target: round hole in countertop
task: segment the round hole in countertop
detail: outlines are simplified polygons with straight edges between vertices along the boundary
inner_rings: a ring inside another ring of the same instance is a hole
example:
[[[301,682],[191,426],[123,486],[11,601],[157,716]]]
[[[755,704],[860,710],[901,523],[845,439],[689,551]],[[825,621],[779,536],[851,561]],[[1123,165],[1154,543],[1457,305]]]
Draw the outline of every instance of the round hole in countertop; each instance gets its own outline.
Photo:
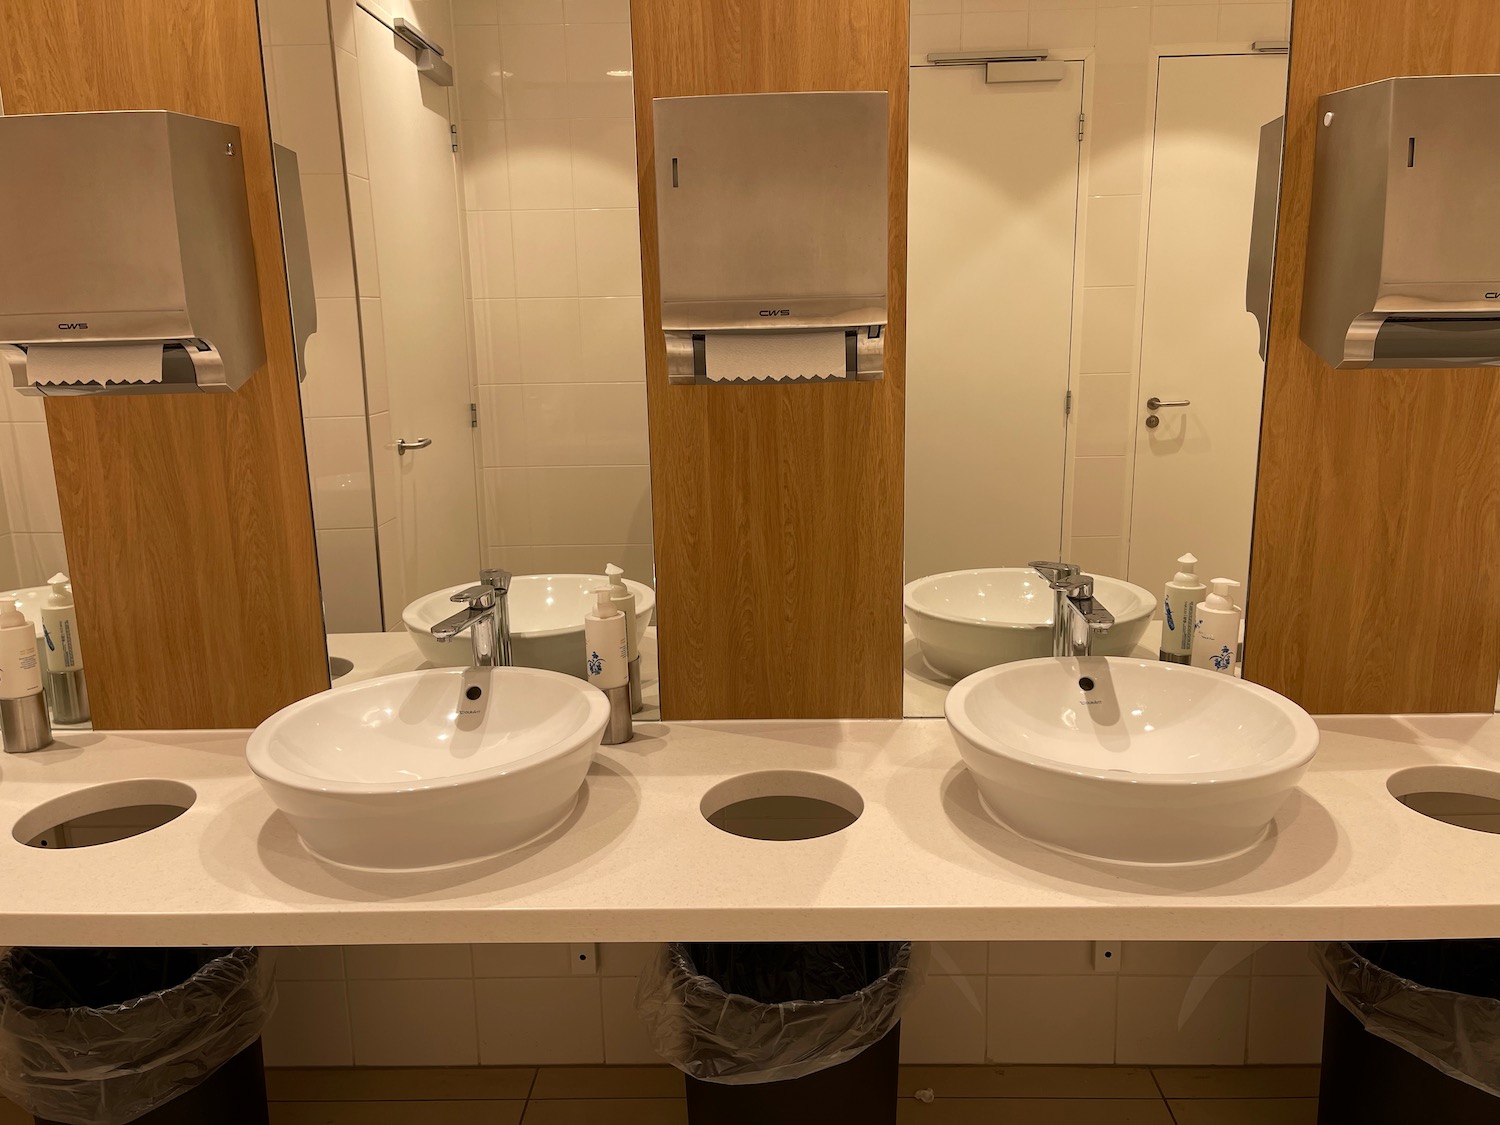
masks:
[[[1413,811],[1440,822],[1469,830],[1500,834],[1500,772],[1480,768],[1456,766],[1423,766],[1403,770],[1391,776],[1387,783],[1388,790],[1397,800]]]
[[[338,679],[352,672],[354,668],[353,662],[348,658],[336,656],[329,656],[330,679]]]
[[[197,795],[191,787],[178,781],[159,779],[135,779],[108,783],[78,790],[50,800],[24,814],[16,823],[12,834],[17,841],[31,847],[50,850],[90,847],[132,838],[170,823],[194,805]]]
[[[707,821],[721,831],[746,838],[773,841],[809,840],[837,833],[851,826],[863,812],[864,803],[859,793],[847,784],[827,775],[798,771],[768,771],[741,775],[717,784],[704,795],[699,808]]]

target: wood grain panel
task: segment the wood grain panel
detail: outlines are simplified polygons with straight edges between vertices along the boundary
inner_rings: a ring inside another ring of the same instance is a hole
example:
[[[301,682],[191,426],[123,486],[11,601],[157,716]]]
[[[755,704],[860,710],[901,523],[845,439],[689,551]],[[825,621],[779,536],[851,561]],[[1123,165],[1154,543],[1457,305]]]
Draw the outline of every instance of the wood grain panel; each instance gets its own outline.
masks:
[[[1490,711],[1494,708],[1500,641],[1500,374],[1494,370],[1334,372],[1299,340],[1299,326],[1314,161],[1317,97],[1327,92],[1397,75],[1500,72],[1500,4],[1485,0],[1295,0],[1288,106],[1288,128],[1252,559],[1252,590],[1245,667],[1246,676],[1287,695],[1315,713]]]
[[[7,113],[164,108],[233,123],[241,128],[269,363],[234,394],[46,400],[46,411],[96,726],[107,729],[252,726],[283,705],[329,686],[317,564],[254,0],[0,0],[0,92]]]
[[[901,716],[901,614],[904,440],[907,129],[907,0],[632,0],[632,23],[663,715],[671,719]],[[797,91],[885,90],[890,93],[890,324],[883,381],[770,386],[669,386],[660,323],[652,102],[657,96]]]

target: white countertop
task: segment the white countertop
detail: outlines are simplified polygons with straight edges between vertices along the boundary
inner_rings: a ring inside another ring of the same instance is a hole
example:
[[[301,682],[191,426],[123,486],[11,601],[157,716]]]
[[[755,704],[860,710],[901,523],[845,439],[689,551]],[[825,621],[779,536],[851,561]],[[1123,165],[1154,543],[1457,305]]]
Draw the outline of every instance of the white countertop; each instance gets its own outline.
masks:
[[[1405,809],[1386,792],[1388,775],[1405,766],[1446,763],[1500,769],[1500,720],[1493,716],[1345,718],[1322,721],[1323,747],[1297,794],[1281,809],[1274,835],[1251,854],[1206,868],[1134,870],[1064,857],[1020,840],[985,817],[943,721],[641,724],[636,742],[600,752],[576,815],[554,837],[509,856],[439,873],[380,875],[339,870],[309,857],[244,765],[244,732],[70,733],[52,751],[0,760],[0,944],[309,944],[696,940],[981,939],[1297,939],[1465,937],[1500,934],[1500,837],[1441,824]],[[699,815],[699,799],[716,782],[745,772],[804,769],[838,777],[863,794],[865,813],[846,831],[808,842],[761,842],[722,834]],[[197,791],[196,804],[178,819],[150,833],[97,847],[52,852],[25,847],[11,837],[17,817],[47,801],[105,781],[174,778]]]

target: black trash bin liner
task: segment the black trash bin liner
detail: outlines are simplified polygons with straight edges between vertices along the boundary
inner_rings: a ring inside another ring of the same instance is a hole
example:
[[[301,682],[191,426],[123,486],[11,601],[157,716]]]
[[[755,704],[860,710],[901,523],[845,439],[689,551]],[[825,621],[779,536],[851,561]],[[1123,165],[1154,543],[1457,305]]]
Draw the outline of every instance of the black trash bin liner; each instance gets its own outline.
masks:
[[[759,943],[671,944],[662,947],[641,974],[636,1007],[656,1052],[692,1078],[727,1085],[761,1084],[796,1079],[838,1066],[884,1038],[894,1028],[920,981],[911,943]]]
[[[257,1040],[274,1006],[271,958],[255,948],[217,949],[62,949],[12,948],[0,958],[0,1093],[37,1117],[93,1125],[125,1125],[205,1081],[213,1072]]]
[[[1315,946],[1315,957],[1332,994],[1367,1031],[1421,1059],[1450,1076],[1500,1098],[1500,939],[1327,943]]]

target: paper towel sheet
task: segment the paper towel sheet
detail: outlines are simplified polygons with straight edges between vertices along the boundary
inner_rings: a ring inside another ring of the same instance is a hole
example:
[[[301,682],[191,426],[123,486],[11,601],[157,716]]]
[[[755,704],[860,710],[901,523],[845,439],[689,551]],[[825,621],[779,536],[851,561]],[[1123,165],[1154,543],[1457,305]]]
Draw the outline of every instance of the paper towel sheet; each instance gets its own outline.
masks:
[[[32,385],[53,385],[82,382],[115,383],[160,383],[163,376],[163,344],[141,343],[98,345],[33,345],[28,349],[27,378]]]
[[[740,333],[709,332],[705,340],[705,371],[710,382],[846,378],[845,332],[841,329],[810,331],[768,331]]]

